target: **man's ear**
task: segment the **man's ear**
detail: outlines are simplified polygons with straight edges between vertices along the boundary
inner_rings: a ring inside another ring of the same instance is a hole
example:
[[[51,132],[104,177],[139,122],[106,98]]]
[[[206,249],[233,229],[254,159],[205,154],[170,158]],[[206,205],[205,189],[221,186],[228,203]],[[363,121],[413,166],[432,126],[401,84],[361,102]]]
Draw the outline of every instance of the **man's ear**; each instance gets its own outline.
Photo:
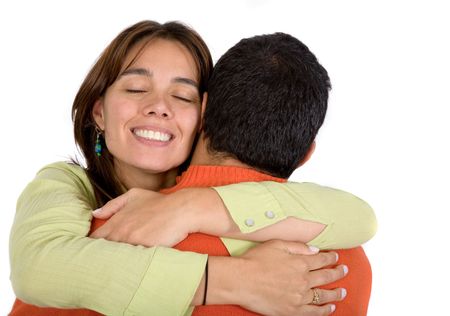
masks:
[[[316,146],[316,142],[314,141],[313,141],[308,150],[308,151],[305,156],[299,164],[298,167],[299,167],[306,163],[311,157],[315,150]]]
[[[98,127],[99,128],[103,131],[105,128],[104,120],[103,103],[102,99],[100,99],[95,102],[95,103],[92,110],[92,115]]]
[[[205,93],[204,91],[201,106],[201,111],[200,122],[198,130],[198,132],[201,132],[203,127],[203,122],[204,114],[206,107],[208,95],[206,91]]]

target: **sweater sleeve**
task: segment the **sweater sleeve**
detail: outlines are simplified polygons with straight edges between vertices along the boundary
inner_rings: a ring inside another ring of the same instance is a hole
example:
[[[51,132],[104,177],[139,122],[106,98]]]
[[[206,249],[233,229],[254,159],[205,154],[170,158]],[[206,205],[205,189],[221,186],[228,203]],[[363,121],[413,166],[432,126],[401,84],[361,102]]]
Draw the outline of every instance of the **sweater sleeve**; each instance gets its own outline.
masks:
[[[243,233],[249,233],[276,223],[290,216],[304,220],[322,223],[327,227],[315,238],[308,243],[321,249],[332,249],[351,248],[362,244],[373,237],[377,228],[377,220],[371,207],[363,200],[347,192],[311,183],[300,183],[290,182],[286,183],[268,182],[248,182],[214,188],[221,197],[235,222]]]
[[[110,315],[180,315],[189,314],[190,304],[204,272],[207,256],[189,252],[181,252],[170,248],[156,247],[148,248],[86,237],[89,231],[94,198],[90,185],[82,169],[65,163],[59,163],[48,166],[40,171],[32,182],[25,188],[18,201],[16,214],[10,236],[11,281],[16,295],[25,302],[40,306],[50,306],[64,308],[86,308]]]

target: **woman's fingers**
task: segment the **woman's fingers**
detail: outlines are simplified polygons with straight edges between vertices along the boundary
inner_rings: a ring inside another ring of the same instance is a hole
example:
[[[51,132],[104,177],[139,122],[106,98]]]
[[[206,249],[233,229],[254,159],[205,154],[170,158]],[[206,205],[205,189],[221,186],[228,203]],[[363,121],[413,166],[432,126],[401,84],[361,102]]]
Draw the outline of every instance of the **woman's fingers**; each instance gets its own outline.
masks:
[[[104,205],[102,207],[95,210],[92,213],[95,218],[102,219],[107,219],[119,211],[127,204],[130,193],[129,194],[130,191],[127,192],[109,201]]]
[[[331,304],[321,306],[307,305],[301,307],[298,313],[294,315],[301,316],[323,316],[332,314],[335,310],[336,309],[335,305]]]
[[[344,277],[347,270],[343,265],[333,268],[329,268],[336,265],[338,257],[335,252],[326,252],[315,254],[310,253],[307,255],[299,254],[305,251],[308,252],[306,245],[293,242],[287,242],[274,240],[259,245],[251,249],[241,256],[243,265],[241,274],[245,275],[245,280],[239,284],[239,294],[236,298],[237,304],[256,312],[272,315],[329,315],[332,311],[330,302],[338,301],[342,299],[344,295],[342,289],[327,290],[315,289],[320,286],[334,282]]]
[[[298,242],[290,241],[271,240],[273,241],[268,241],[269,244],[270,242],[273,246],[286,251],[288,253],[295,255],[311,255],[319,253],[319,249],[315,247],[306,245],[306,244]]]
[[[305,300],[304,304],[309,305],[322,305],[333,302],[341,301],[346,297],[347,293],[344,288],[339,288],[328,290],[318,288],[310,289],[308,296],[305,296]]]
[[[308,267],[308,270],[312,271],[315,270],[320,269],[324,267],[329,266],[336,264],[336,263],[338,259],[338,254],[335,252],[322,252],[316,255],[305,257],[304,260]]]
[[[313,288],[327,284],[329,284],[343,278],[348,272],[348,267],[344,265],[340,265],[334,268],[315,270],[310,272],[308,276],[309,285]]]

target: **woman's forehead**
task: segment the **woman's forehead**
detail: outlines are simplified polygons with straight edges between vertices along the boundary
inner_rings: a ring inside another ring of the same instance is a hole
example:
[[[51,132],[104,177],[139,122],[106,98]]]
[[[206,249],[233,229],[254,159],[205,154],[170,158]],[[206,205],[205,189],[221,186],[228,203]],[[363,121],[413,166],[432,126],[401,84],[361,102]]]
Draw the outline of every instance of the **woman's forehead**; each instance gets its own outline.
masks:
[[[199,81],[199,74],[198,63],[188,48],[178,40],[157,37],[155,38],[149,38],[141,40],[130,49],[123,63],[121,73],[125,72],[128,69],[142,66],[143,67],[149,63],[156,63],[155,67],[159,63],[164,63],[174,69],[179,69],[183,71],[183,77],[189,76],[191,80]]]

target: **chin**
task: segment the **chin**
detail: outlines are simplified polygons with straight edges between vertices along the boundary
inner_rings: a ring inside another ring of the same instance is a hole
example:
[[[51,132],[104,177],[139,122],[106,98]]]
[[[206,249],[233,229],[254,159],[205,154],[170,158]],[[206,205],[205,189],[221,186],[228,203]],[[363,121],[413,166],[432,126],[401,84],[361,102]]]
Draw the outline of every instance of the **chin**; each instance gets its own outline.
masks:
[[[142,163],[139,168],[142,169],[146,170],[148,172],[155,174],[169,172],[178,168],[178,166],[174,166],[173,164],[154,164]]]

